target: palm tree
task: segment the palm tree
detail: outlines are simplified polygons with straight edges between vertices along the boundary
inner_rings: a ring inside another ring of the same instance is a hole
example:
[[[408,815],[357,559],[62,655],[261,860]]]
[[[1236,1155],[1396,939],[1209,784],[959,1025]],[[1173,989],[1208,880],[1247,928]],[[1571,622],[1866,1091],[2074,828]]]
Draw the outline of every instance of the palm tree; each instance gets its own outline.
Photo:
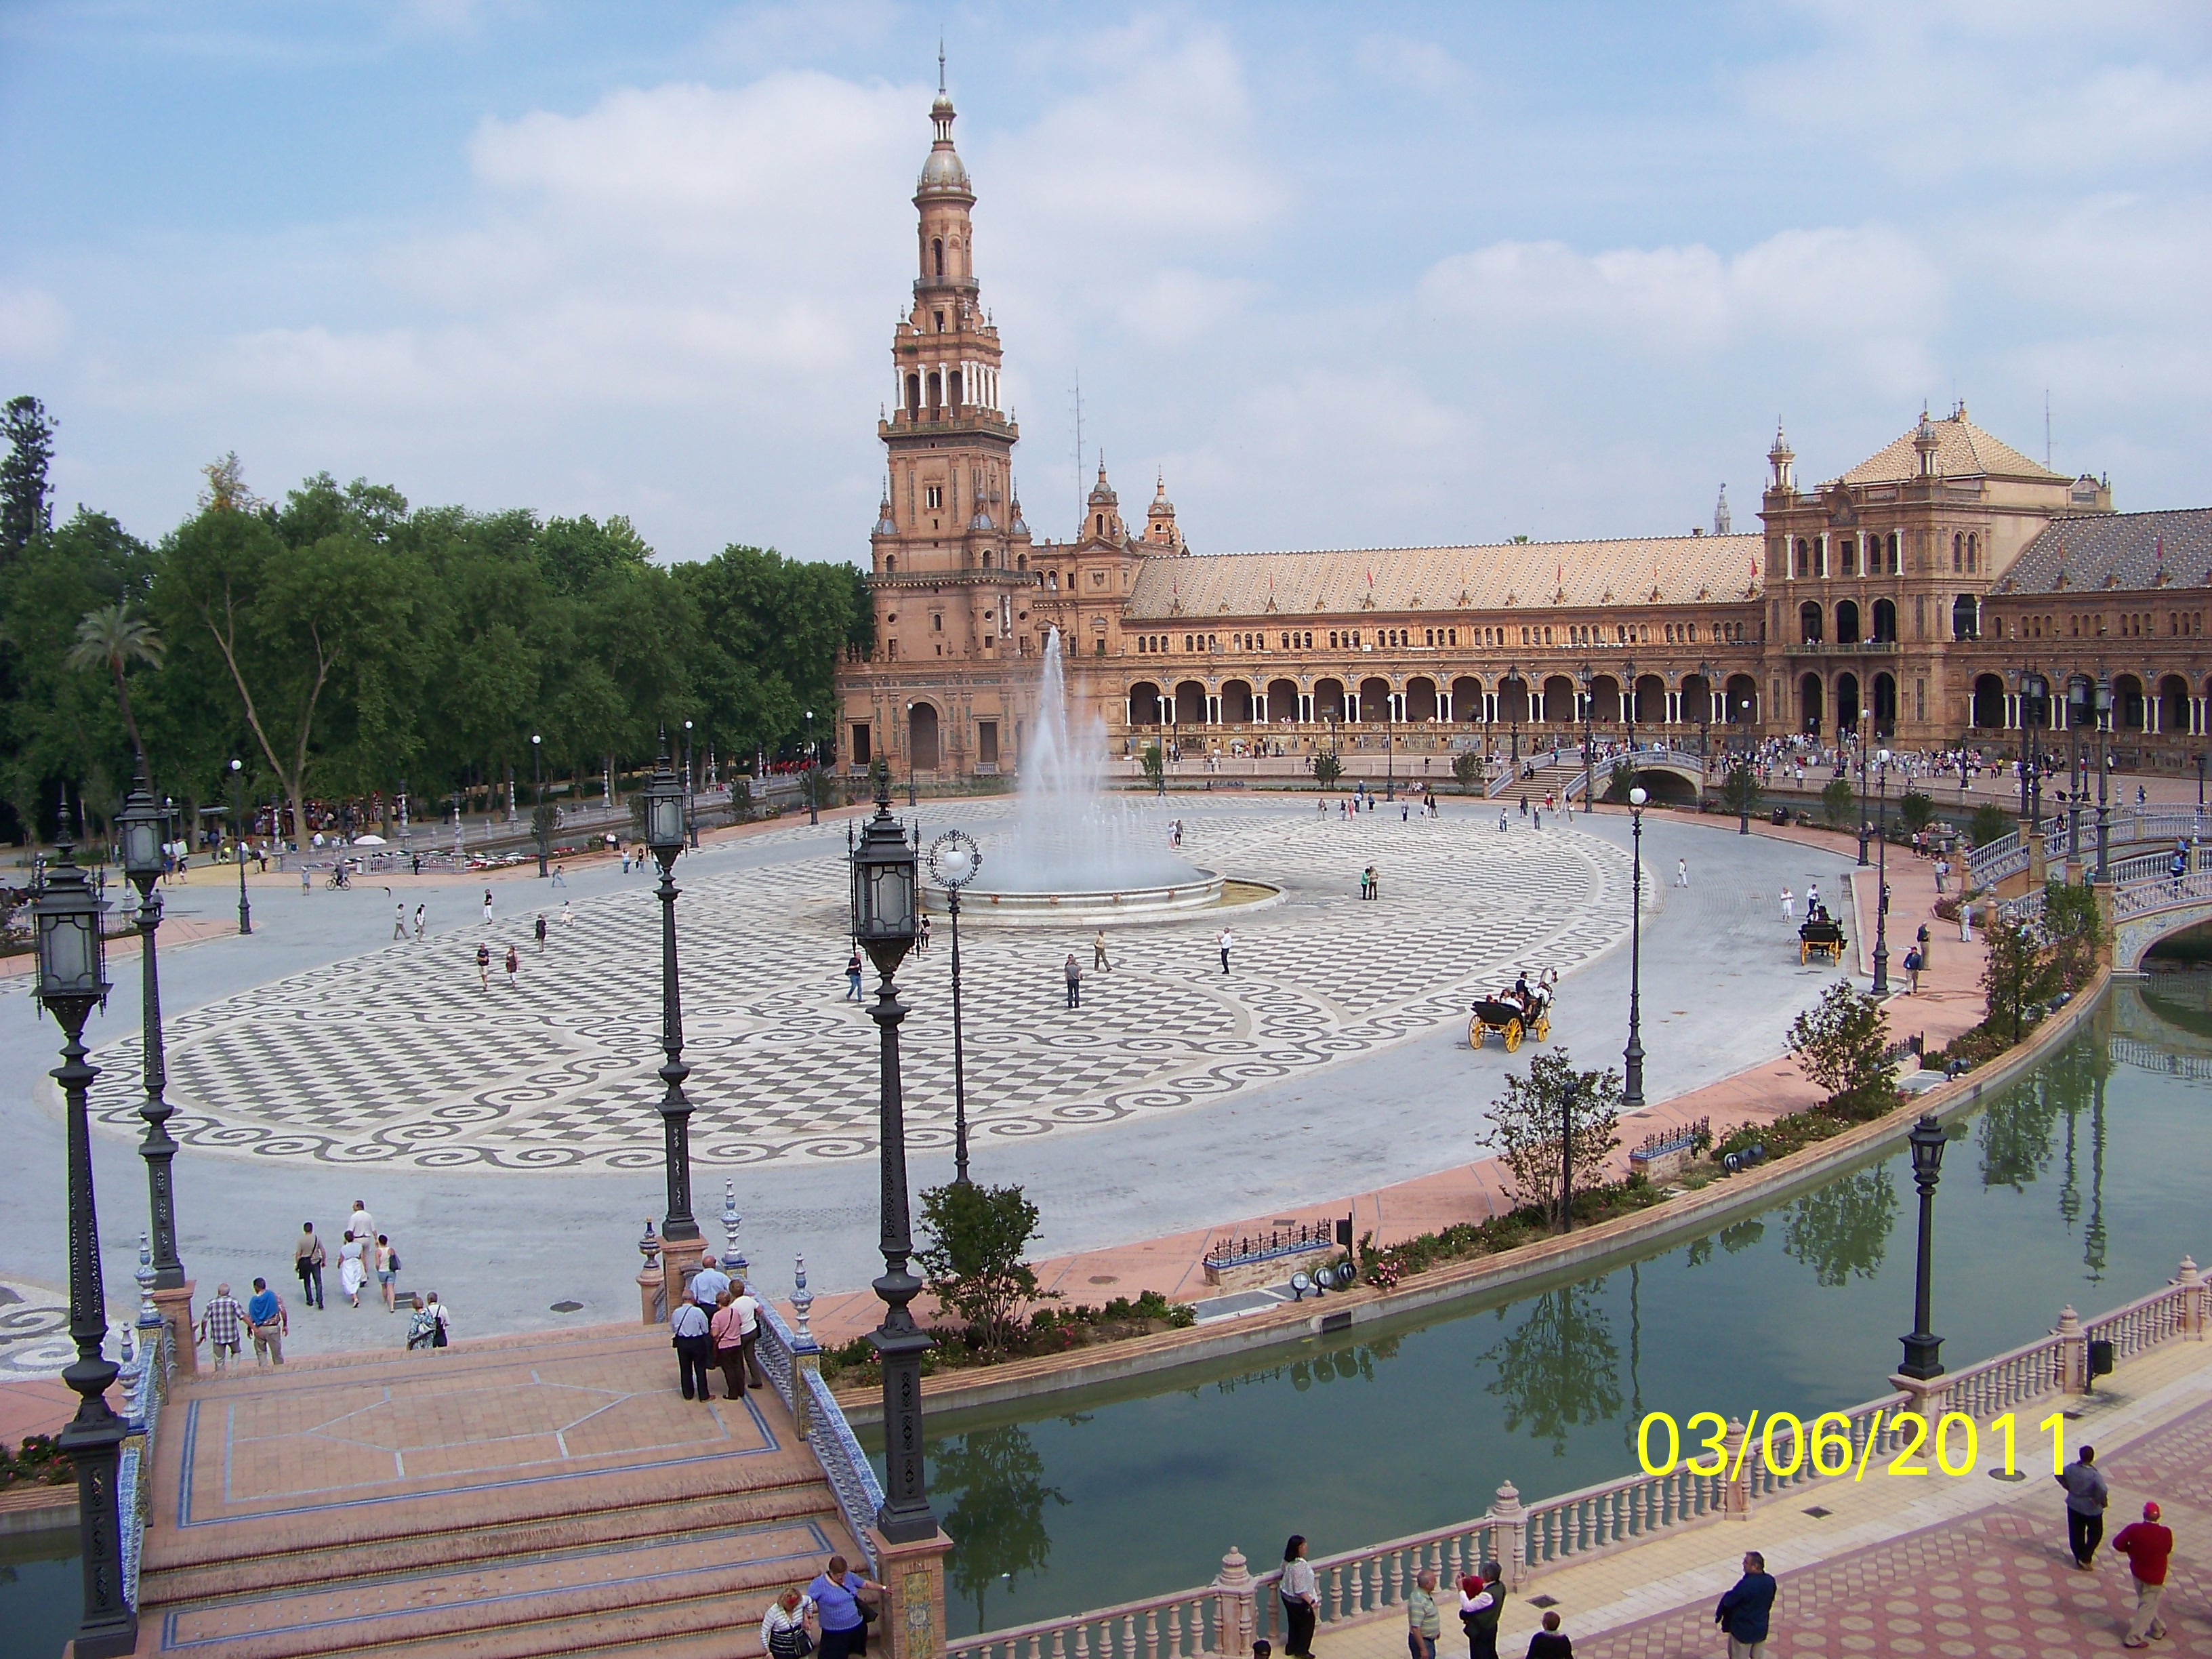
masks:
[[[125,682],[125,668],[134,661],[159,668],[164,648],[150,622],[125,600],[87,612],[77,627],[77,642],[64,659],[69,667],[78,670],[107,670],[113,678],[122,718],[136,753],[141,774],[149,775],[145,751],[133,714]]]

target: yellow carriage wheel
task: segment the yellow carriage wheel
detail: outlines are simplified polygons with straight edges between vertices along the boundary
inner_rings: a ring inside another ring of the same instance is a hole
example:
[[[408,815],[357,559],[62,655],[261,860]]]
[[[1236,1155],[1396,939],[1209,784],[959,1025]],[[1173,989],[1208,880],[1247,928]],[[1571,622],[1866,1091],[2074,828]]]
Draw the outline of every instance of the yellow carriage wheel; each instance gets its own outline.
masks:
[[[1534,1035],[1539,1042],[1548,1042],[1549,1025],[1548,1015],[1540,1015],[1534,1028]]]
[[[1479,1049],[1483,1046],[1488,1030],[1479,1012],[1471,1017],[1468,1032],[1468,1045],[1472,1048]]]
[[[1516,1017],[1510,1019],[1504,1028],[1504,1037],[1505,1049],[1510,1053],[1516,1051],[1523,1038],[1523,1027],[1521,1020]]]

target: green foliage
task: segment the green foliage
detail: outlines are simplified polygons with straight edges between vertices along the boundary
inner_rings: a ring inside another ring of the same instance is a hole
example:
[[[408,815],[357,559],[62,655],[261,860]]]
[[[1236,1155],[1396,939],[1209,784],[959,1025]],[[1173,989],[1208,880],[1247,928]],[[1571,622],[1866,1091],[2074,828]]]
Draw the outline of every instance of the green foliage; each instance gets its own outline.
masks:
[[[1747,817],[1759,811],[1760,793],[1756,774],[1749,764],[1740,763],[1730,769],[1723,785],[1721,799],[1727,811],[1740,817]]]
[[[1554,1456],[1565,1456],[1571,1428],[1607,1421],[1620,1415],[1625,1401],[1619,1384],[1620,1358],[1601,1288],[1575,1284],[1544,1292],[1528,1304],[1529,1310],[1515,1330],[1476,1360],[1474,1369],[1494,1373],[1486,1390],[1500,1399],[1502,1420],[1508,1434],[1550,1442]]]
[[[956,1545],[946,1564],[946,1591],[973,1602],[976,1629],[992,1628],[986,1610],[986,1594],[1003,1584],[1008,1594],[1017,1588],[1019,1573],[1041,1571],[1048,1562],[1051,1543],[1045,1522],[1047,1504],[1065,1506],[1068,1501],[1059,1488],[1044,1484],[1042,1462],[1026,1428],[1018,1424],[1004,1424],[933,1439],[929,1478],[943,1510],[943,1526]]]
[[[1842,1121],[1866,1121],[1895,1107],[1900,1096],[1892,1079],[1886,1014],[1879,1003],[1840,978],[1830,985],[1814,1008],[1799,1012],[1788,1031],[1788,1044],[1807,1079],[1827,1092],[1821,1110]]]
[[[143,770],[146,765],[145,750],[130,703],[125,678],[127,668],[142,664],[159,668],[162,658],[159,636],[128,599],[88,611],[77,625],[76,641],[64,659],[69,669],[109,673],[112,678],[123,723]]]
[[[0,563],[21,554],[52,527],[46,474],[52,458],[55,425],[37,398],[23,395],[10,398],[0,410],[0,439],[5,439],[8,453],[0,458]]]
[[[1625,805],[1628,803],[1631,791],[1636,785],[1636,775],[1631,769],[1624,766],[1615,768],[1610,775],[1601,798],[1607,804]]]
[[[1984,996],[1986,1024],[1994,1030],[2009,1032],[2011,1042],[2016,1044],[2042,1005],[2060,988],[2059,970],[2054,952],[2045,944],[2036,930],[2000,915],[1993,915],[1985,933],[1987,947],[1981,981]]]
[[[1492,1142],[1499,1147],[1509,1171],[1512,1195],[1517,1206],[1554,1215],[1559,1210],[1563,1136],[1571,1143],[1574,1188],[1596,1187],[1604,1181],[1609,1154],[1619,1143],[1616,1128],[1622,1088],[1615,1072],[1577,1071],[1563,1048],[1534,1055],[1526,1076],[1509,1076],[1504,1093],[1492,1109]]]
[[[1970,817],[1967,828],[1967,837],[1972,846],[1978,848],[2014,832],[2017,826],[2014,817],[2004,809],[1992,803],[1984,803],[1977,807]]]
[[[1852,1276],[1870,1279],[1878,1273],[1898,1208],[1898,1198],[1887,1165],[1877,1165],[1836,1179],[1796,1200],[1786,1214],[1783,1252],[1812,1268],[1817,1283],[1824,1288],[1841,1288]]]
[[[2092,886],[2067,884],[2063,879],[2052,879],[2046,883],[2042,928],[2051,955],[2053,971],[2059,988],[2069,992],[2078,991],[2094,976],[2100,954],[2112,942],[2111,931],[2103,922]]]
[[[1472,790],[1481,780],[1483,767],[1482,757],[1474,751],[1462,750],[1453,757],[1452,769],[1455,779],[1463,790]]]
[[[1842,829],[1855,823],[1856,816],[1856,796],[1848,778],[1835,778],[1823,787],[1820,799],[1822,820],[1832,829]]]
[[[36,1434],[26,1437],[18,1449],[11,1452],[0,1442],[0,1489],[18,1485],[63,1486],[73,1483],[76,1478],[73,1465],[55,1437]]]
[[[1898,809],[1899,823],[1909,836],[1925,830],[1934,818],[1935,803],[1929,795],[1919,790],[1907,789],[1900,797]]]
[[[1149,785],[1156,789],[1160,787],[1164,773],[1164,758],[1162,745],[1156,740],[1146,745],[1140,757],[1144,775]]]
[[[1039,1294],[1035,1272],[1023,1257],[1036,1231],[1040,1213],[1018,1185],[994,1188],[955,1182],[922,1194],[923,1218],[932,1239],[915,1254],[926,1276],[927,1287],[941,1306],[958,1316],[987,1349],[1000,1350],[1018,1328],[1022,1307]]]
[[[1324,789],[1333,789],[1342,776],[1342,765],[1338,757],[1333,752],[1316,752],[1311,758],[1310,767],[1317,783]]]

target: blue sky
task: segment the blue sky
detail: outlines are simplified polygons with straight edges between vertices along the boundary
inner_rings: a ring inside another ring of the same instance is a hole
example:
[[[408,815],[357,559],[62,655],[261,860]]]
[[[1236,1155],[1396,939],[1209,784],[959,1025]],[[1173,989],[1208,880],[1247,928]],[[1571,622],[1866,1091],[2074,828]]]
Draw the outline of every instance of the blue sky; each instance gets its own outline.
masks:
[[[19,4],[0,10],[0,394],[35,392],[61,422],[56,490],[156,536],[191,507],[201,463],[233,448],[266,495],[317,469],[396,484],[414,501],[629,516],[666,556],[700,557],[735,539],[816,558],[864,558],[881,472],[872,422],[890,385],[888,338],[912,276],[911,198],[942,32],[977,205],[977,270],[1004,337],[1026,516],[1040,535],[1066,533],[1079,510],[1069,390],[1080,373],[1086,438],[1133,503],[1161,470],[1200,551],[1678,532],[1707,519],[1724,480],[1741,528],[1752,527],[1776,416],[1785,419],[1805,482],[1832,477],[1958,396],[1979,423],[2039,457],[2048,388],[2056,466],[2110,472],[2124,508],[2206,504],[2212,434],[2212,15],[2199,6],[2045,3],[1160,7],[842,4]]]

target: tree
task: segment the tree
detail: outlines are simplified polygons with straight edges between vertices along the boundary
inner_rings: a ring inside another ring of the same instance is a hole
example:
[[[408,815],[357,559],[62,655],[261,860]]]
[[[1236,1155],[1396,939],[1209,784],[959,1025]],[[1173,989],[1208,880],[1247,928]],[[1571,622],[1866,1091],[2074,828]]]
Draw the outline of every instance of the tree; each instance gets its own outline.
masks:
[[[1585,1192],[1603,1182],[1610,1152],[1618,1146],[1617,1121],[1621,1097],[1620,1079],[1616,1072],[1577,1072],[1563,1048],[1534,1056],[1526,1077],[1508,1077],[1503,1095],[1492,1108],[1492,1140],[1504,1157],[1516,1205],[1559,1215],[1564,1231],[1571,1218],[1561,1212],[1562,1137],[1571,1145],[1574,1189]]]
[[[2042,929],[2050,949],[2054,973],[2060,988],[2069,992],[2080,990],[2093,975],[2102,951],[2111,944],[2111,931],[2103,921],[2094,888],[2087,885],[2070,885],[2056,878],[2046,884]]]
[[[1814,1008],[1800,1012],[1788,1031],[1788,1044],[1806,1078],[1827,1092],[1821,1111],[1850,1122],[1875,1118],[1896,1106],[1900,1097],[1892,1078],[1886,1012],[1875,1000],[1840,978],[1831,984]]]
[[[9,400],[0,411],[0,434],[7,441],[8,453],[0,459],[0,563],[23,553],[33,539],[52,529],[47,482],[56,425],[36,398],[23,394]]]
[[[1342,776],[1342,765],[1338,757],[1334,753],[1324,751],[1315,754],[1311,758],[1310,768],[1317,782],[1323,789],[1333,789]]]
[[[1006,1424],[945,1437],[932,1444],[931,1480],[937,1492],[951,1500],[942,1521],[956,1547],[946,1565],[947,1590],[975,1603],[976,1629],[991,1628],[985,1609],[986,1592],[1003,1583],[1011,1590],[1019,1572],[1042,1571],[1048,1562],[1051,1541],[1045,1522],[1046,1504],[1067,1504],[1062,1491],[1042,1482],[1043,1463],[1026,1429],[1018,1424]]]
[[[1728,811],[1747,818],[1759,810],[1760,793],[1755,771],[1747,762],[1740,761],[1731,768],[1723,785],[1722,800]]]
[[[1452,769],[1455,779],[1463,791],[1471,790],[1480,781],[1483,769],[1482,757],[1473,750],[1462,750],[1453,757]]]
[[[1899,805],[1899,821],[1907,835],[1916,834],[1924,830],[1933,821],[1935,807],[1933,799],[1923,792],[1908,788],[1901,795]]]
[[[1831,829],[1841,829],[1855,821],[1856,808],[1856,794],[1848,779],[1838,778],[1832,780],[1822,790],[1820,799],[1823,819]]]
[[[77,626],[76,641],[64,661],[75,670],[105,670],[112,675],[121,715],[142,775],[150,777],[145,747],[131,708],[125,678],[126,668],[138,663],[159,669],[162,658],[162,646],[151,623],[127,599],[87,612]]]
[[[1146,746],[1141,754],[1140,760],[1144,775],[1150,787],[1157,790],[1162,787],[1164,769],[1164,759],[1161,744],[1156,739]]]
[[[984,1347],[996,1352],[1020,1329],[1023,1308],[1039,1293],[1035,1271],[1022,1257],[1036,1233],[1040,1213],[1018,1185],[994,1188],[956,1182],[922,1193],[923,1218],[932,1240],[916,1252],[929,1291],[941,1305],[957,1314]]]
[[[1969,820],[1967,836],[1971,845],[1977,848],[1990,844],[2014,831],[2016,825],[2014,817],[2002,808],[1991,803],[1984,803],[1976,807]]]
[[[2033,928],[1995,912],[1986,930],[1987,951],[1981,981],[1985,1000],[1985,1018],[1991,1029],[2009,1029],[2011,1042],[2019,1042],[2027,1020],[2027,1011],[2049,999],[2058,988],[2058,972],[2053,955]]]
[[[1796,1200],[1787,1214],[1783,1246],[1784,1253],[1813,1268],[1817,1284],[1825,1288],[1840,1288],[1854,1275],[1871,1280],[1879,1272],[1899,1204],[1887,1166],[1877,1165],[1836,1179]]]
[[[1601,1298],[1603,1280],[1595,1285],[1573,1284],[1535,1297],[1520,1326],[1477,1361],[1496,1371],[1486,1389],[1501,1400],[1504,1424],[1509,1432],[1519,1433],[1525,1426],[1532,1439],[1549,1441],[1555,1456],[1565,1455],[1570,1428],[1607,1422],[1620,1413],[1619,1354]]]

